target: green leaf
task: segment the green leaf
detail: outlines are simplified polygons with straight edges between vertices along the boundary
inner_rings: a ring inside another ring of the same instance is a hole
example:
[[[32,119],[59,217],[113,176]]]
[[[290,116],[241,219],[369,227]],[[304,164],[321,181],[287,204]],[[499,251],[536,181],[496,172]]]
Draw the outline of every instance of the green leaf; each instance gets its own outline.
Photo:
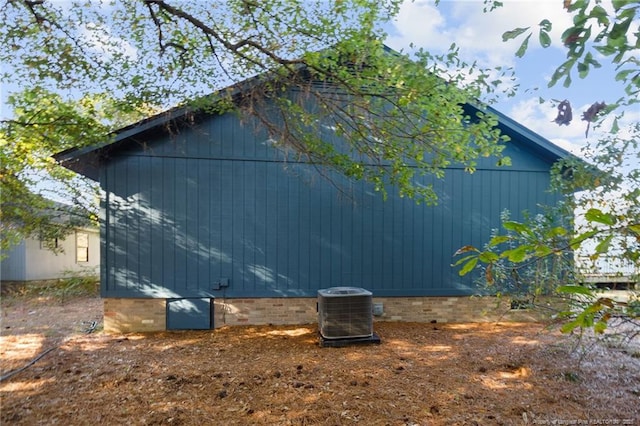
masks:
[[[637,71],[638,70],[632,69],[626,69],[628,70],[623,70],[617,73],[615,79],[617,81],[626,81],[629,75]]]
[[[528,251],[531,247],[527,245],[523,245],[513,249],[504,251],[501,255],[501,257],[506,258],[510,261],[515,263],[519,263],[523,261],[527,258]]]
[[[560,329],[561,332],[565,334],[570,332],[574,330],[575,328],[579,327],[579,322],[576,320],[569,322],[564,324]]]
[[[582,62],[580,62],[579,64],[578,62],[577,68],[579,75],[579,77],[583,79],[588,75],[589,69],[588,65],[586,63]]]
[[[577,294],[581,295],[594,296],[593,291],[587,287],[576,285],[565,285],[557,287],[556,292],[563,294]]]
[[[540,28],[541,26],[541,31],[547,32],[551,31],[552,27],[552,23],[547,19],[543,19],[539,24]]]
[[[528,43],[531,36],[531,34],[529,34],[522,43],[519,48],[516,52],[515,55],[520,58],[522,58],[526,52],[526,51],[528,47]]]
[[[473,258],[477,258],[478,256],[474,254],[475,255],[469,255],[459,259],[451,266],[457,266],[464,263]]]
[[[613,235],[609,235],[602,241],[596,246],[596,252],[600,254],[607,253],[609,250],[611,242],[613,238]]]
[[[611,30],[609,34],[609,39],[620,39],[624,38],[627,32],[632,21],[631,17],[619,22],[615,23]]]
[[[567,10],[569,11],[567,12],[572,12],[577,10],[584,9],[585,8],[587,3],[588,3],[587,0],[578,0],[572,2]]]
[[[509,40],[513,39],[519,36],[529,29],[531,27],[527,27],[523,28],[516,28],[516,29],[505,32],[502,36],[502,41],[505,42]]]
[[[627,227],[638,236],[640,237],[640,224],[632,224]]]
[[[596,322],[593,327],[593,331],[597,334],[603,334],[607,327],[607,323],[606,322],[601,320]]]
[[[548,87],[553,87],[558,81],[558,80],[564,76],[568,76],[572,67],[576,63],[576,58],[571,58],[566,61],[558,67],[557,67],[552,76],[548,84]]]
[[[478,257],[479,260],[484,263],[492,263],[498,260],[499,260],[499,255],[493,252],[487,251],[481,253]]]
[[[611,226],[615,225],[616,221],[616,217],[610,214],[605,213],[600,210],[595,208],[592,208],[587,211],[584,218],[590,222],[595,222],[600,223]]]
[[[598,234],[599,230],[592,230],[581,234],[575,237],[571,240],[569,244],[571,249],[575,250],[578,247],[585,241],[593,237]]]
[[[492,237],[488,244],[489,247],[494,247],[502,243],[506,242],[510,240],[511,239],[507,236],[497,235],[499,236],[496,236]]]
[[[621,8],[629,4],[629,0],[612,0],[613,8],[616,12]]]
[[[594,49],[605,56],[609,56],[617,52],[618,50],[613,46],[605,45],[607,46],[597,45],[599,46],[594,46]]]
[[[545,232],[545,236],[548,238],[552,238],[560,236],[564,236],[567,235],[567,231],[565,228],[561,227],[554,227]]]
[[[540,45],[544,48],[548,48],[551,44],[551,39],[548,33],[544,31],[541,30],[539,34],[539,39]]]
[[[474,256],[474,258],[468,261],[459,272],[459,276],[463,276],[467,274],[474,269],[478,262],[478,258]]]
[[[538,245],[535,250],[535,256],[540,257],[544,257],[549,255],[553,253],[554,251],[552,248],[546,245]]]
[[[619,119],[615,118],[612,124],[612,126],[610,130],[610,133],[615,134],[619,132],[620,128],[619,127],[618,120]]]
[[[585,60],[584,60],[586,64],[589,64],[595,67],[596,68],[601,68],[601,64],[594,58],[591,52],[588,52],[585,56]]]
[[[498,160],[496,164],[498,167],[502,167],[503,166],[507,167],[512,165],[511,158],[507,156],[504,156]]]
[[[518,222],[512,221],[506,221],[502,224],[505,229],[516,232],[519,234],[524,235],[532,235],[533,233],[531,229],[526,225]]]
[[[604,22],[600,20],[603,20],[608,19],[608,15],[606,11],[602,6],[598,5],[597,5],[590,11],[590,16],[595,18],[598,19],[599,23],[600,23]]]

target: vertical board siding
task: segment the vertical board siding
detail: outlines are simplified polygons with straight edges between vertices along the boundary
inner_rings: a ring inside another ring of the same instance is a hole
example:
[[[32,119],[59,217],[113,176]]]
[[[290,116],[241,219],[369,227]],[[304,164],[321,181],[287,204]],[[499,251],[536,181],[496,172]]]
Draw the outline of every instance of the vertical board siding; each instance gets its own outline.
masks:
[[[110,161],[103,170],[102,185],[106,192],[103,214],[103,296],[110,297],[245,297],[314,297],[318,289],[334,286],[358,286],[370,289],[378,296],[416,296],[473,294],[473,277],[460,277],[452,266],[454,251],[466,244],[481,246],[488,241],[492,229],[499,227],[500,212],[508,208],[517,221],[522,210],[537,211],[537,204],[552,203],[556,196],[545,192],[549,182],[548,166],[542,171],[539,162],[526,158],[524,170],[516,169],[523,154],[512,148],[513,169],[481,169],[470,175],[461,169],[450,169],[443,180],[424,177],[422,184],[432,184],[439,198],[438,206],[427,206],[399,196],[391,188],[387,202],[368,185],[328,173],[331,181],[322,178],[312,165],[280,162],[281,154],[270,146],[267,138],[240,124],[236,117],[227,114],[159,141]],[[223,279],[230,280],[228,289],[216,286]]]
[[[292,237],[297,239],[298,248],[297,252],[298,260],[298,282],[300,287],[308,291],[310,287],[311,276],[310,271],[310,264],[312,263],[310,245],[311,247],[311,230],[317,225],[311,223],[311,194],[309,190],[303,191],[305,184],[301,178],[297,180],[299,195],[300,193],[299,202],[293,206],[299,205],[298,219],[296,233],[292,233]]]
[[[110,193],[105,191],[100,199],[100,250],[100,293],[102,297],[106,297],[109,280],[109,276],[108,272],[109,268],[107,265],[109,260],[107,245],[109,240],[107,231],[111,228],[109,214],[112,209],[108,208],[110,201]],[[107,182],[107,168],[102,168],[99,175],[101,189],[110,187]]]
[[[167,230],[164,224],[166,220],[163,207],[166,194],[164,190],[163,174],[161,172],[164,161],[164,159],[148,158],[146,172],[148,176],[147,185],[142,187],[147,189],[148,197],[147,202],[149,207],[148,226],[145,227],[145,233],[146,237],[149,241],[150,252],[148,269],[149,275],[149,286],[160,285],[164,282],[164,262],[167,260],[165,255],[167,247],[164,241]]]
[[[151,210],[152,200],[155,194],[148,190],[145,197],[137,197],[137,210],[140,217],[139,224],[137,231],[137,236],[139,244],[139,278],[140,284],[144,287],[148,287],[151,282],[151,276],[153,268],[152,238],[150,236],[153,230],[152,223],[156,218],[155,212]],[[141,188],[152,188],[151,181],[151,158],[145,157],[140,157],[138,165],[138,194]]]
[[[193,284],[200,286],[205,285],[209,282],[210,270],[209,265],[211,241],[210,205],[209,200],[216,196],[212,189],[206,162],[198,162],[196,169],[197,170],[196,187],[197,209],[197,219],[195,223],[195,231],[198,236],[196,248],[198,254],[197,261],[196,278]]]

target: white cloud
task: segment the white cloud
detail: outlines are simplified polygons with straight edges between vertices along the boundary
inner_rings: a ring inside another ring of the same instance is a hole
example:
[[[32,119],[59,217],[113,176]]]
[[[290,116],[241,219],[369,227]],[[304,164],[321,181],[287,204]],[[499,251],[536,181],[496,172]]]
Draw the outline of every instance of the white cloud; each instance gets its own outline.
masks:
[[[484,66],[492,67],[513,65],[515,52],[523,38],[509,42],[502,42],[502,33],[516,28],[531,26],[535,32],[529,44],[531,50],[540,47],[537,39],[538,23],[544,19],[549,19],[553,24],[551,35],[554,44],[561,47],[560,34],[570,23],[570,16],[562,7],[562,3],[556,0],[536,1],[504,1],[504,6],[489,13],[483,13],[484,5],[482,1],[462,1],[442,2],[438,8],[431,2],[420,0],[414,2],[407,0],[401,6],[400,11],[394,25],[393,35],[386,40],[393,49],[408,49],[410,44],[433,51],[444,51],[454,42],[459,46],[463,57],[479,60]]]
[[[412,43],[418,47],[431,48],[448,48],[451,43],[451,35],[448,29],[445,32],[446,21],[438,8],[431,1],[421,0],[414,1],[406,1],[401,5],[399,13],[394,23],[395,30],[393,35],[387,38],[386,43],[392,48],[397,50],[408,49]]]

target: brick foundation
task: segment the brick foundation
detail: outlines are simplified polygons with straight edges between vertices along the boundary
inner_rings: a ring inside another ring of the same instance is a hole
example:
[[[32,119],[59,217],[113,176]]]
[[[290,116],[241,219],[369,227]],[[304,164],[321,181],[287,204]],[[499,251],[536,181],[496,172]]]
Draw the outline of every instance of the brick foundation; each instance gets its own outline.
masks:
[[[511,310],[509,300],[490,297],[409,297],[379,298],[373,297],[374,305],[382,303],[383,315],[374,316],[374,321],[437,322],[441,323],[452,322],[528,321],[535,321],[543,319],[539,312],[527,310]],[[316,298],[257,298],[227,299],[217,298],[214,302],[214,327],[221,327],[226,325],[295,324],[317,323]],[[104,300],[104,328],[106,333],[139,332],[160,331],[166,329],[166,303],[164,299],[111,299]]]
[[[110,333],[145,332],[162,331],[166,329],[166,301],[163,299],[134,299],[112,298],[104,298],[104,332]]]
[[[316,298],[258,298],[254,299],[215,299],[215,318],[214,323],[217,328],[224,325],[269,324],[305,324],[317,321]]]

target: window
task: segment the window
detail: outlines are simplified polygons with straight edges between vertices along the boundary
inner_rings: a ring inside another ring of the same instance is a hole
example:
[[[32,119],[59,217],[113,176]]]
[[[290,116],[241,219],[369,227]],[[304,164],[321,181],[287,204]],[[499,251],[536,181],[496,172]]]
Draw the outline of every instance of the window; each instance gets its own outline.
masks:
[[[89,234],[82,232],[76,232],[76,262],[89,262]]]

